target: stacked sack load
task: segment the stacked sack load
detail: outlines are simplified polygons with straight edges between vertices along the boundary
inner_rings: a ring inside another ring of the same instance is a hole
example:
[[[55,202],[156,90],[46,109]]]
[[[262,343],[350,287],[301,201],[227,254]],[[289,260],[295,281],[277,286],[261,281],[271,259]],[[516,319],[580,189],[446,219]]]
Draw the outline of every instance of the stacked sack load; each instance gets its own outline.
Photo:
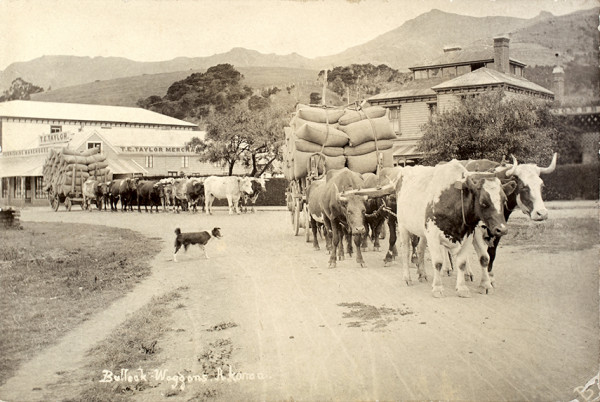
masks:
[[[393,167],[393,139],[396,137],[389,120],[386,109],[378,106],[371,106],[360,110],[346,109],[344,115],[339,118],[337,128],[349,136],[349,144],[344,147],[344,154],[347,159],[347,167],[351,170],[362,174],[376,171],[378,159],[378,152],[383,154],[383,167]]]
[[[338,120],[344,115],[344,110],[299,105],[295,116],[286,130],[285,158],[288,162],[284,172],[289,179],[298,179],[308,176],[308,163],[310,156],[316,153],[321,153],[325,155],[325,170],[338,169],[345,167],[344,147],[349,141],[348,135],[336,128]],[[319,174],[325,173],[319,170]]]
[[[108,163],[105,156],[100,154],[99,148],[94,148],[81,152],[64,148],[58,151],[51,149],[43,167],[44,190],[48,191],[51,187],[58,194],[80,193],[82,184],[89,178],[105,182],[113,178],[108,168]]]

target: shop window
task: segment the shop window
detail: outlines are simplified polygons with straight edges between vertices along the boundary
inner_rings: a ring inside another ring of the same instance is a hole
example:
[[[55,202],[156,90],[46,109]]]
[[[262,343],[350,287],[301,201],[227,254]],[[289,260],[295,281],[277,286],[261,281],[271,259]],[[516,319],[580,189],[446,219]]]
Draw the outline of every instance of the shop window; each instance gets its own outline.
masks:
[[[97,148],[101,151],[99,152],[102,153],[102,142],[87,142],[87,149]]]
[[[1,187],[1,197],[4,198],[8,198],[9,184],[9,179],[7,178],[2,178],[0,185]]]
[[[47,195],[43,187],[43,177],[39,176],[41,177],[35,177],[35,184],[34,182],[35,188],[35,198],[38,199],[42,199],[47,198]]]
[[[400,116],[401,118],[401,109],[399,106],[394,108],[390,108],[389,118],[392,125],[393,130],[396,135],[400,135],[401,133],[401,124],[400,126],[401,121]]]
[[[23,178],[21,177],[16,177],[14,181],[14,197],[17,198],[24,198],[23,183]]]
[[[182,159],[181,167],[184,168],[190,167],[189,166],[189,156],[183,156]]]
[[[62,126],[56,125],[52,125],[50,129],[50,133],[57,133],[62,132]]]
[[[150,156],[145,156],[145,167],[150,168],[154,167],[153,166],[153,155],[148,155]]]

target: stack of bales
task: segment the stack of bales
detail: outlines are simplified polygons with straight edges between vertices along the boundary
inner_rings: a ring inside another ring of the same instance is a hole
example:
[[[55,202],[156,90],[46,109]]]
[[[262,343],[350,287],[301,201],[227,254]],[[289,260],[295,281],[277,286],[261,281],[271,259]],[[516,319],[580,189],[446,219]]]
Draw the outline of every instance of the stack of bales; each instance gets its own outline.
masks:
[[[385,109],[377,106],[370,107],[358,110],[346,109],[344,115],[339,118],[338,125],[339,130],[340,130],[349,136],[349,144],[344,147],[344,154],[347,159],[347,167],[351,170],[360,173],[376,172],[379,152],[383,155],[383,167],[393,167],[393,140],[395,136]]]
[[[90,177],[100,181],[109,181],[112,177],[108,168],[108,163],[105,156],[100,154],[99,148],[94,148],[81,152],[64,148],[61,150],[51,150],[43,166],[43,173],[44,187],[47,192],[51,188],[58,194],[81,193],[82,184]]]
[[[286,130],[285,159],[284,173],[288,179],[298,179],[308,176],[308,165],[310,156],[316,153],[322,153],[325,157],[325,170],[336,169],[345,167],[344,147],[348,144],[349,138],[345,133],[336,128],[338,120],[345,112],[340,109],[331,109],[299,105],[295,116]],[[320,174],[325,172],[319,171]]]

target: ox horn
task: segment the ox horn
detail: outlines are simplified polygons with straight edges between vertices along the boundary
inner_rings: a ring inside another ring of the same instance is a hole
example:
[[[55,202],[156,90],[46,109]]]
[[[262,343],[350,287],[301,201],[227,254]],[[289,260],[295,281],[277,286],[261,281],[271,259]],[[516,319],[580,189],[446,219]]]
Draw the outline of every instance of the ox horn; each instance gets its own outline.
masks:
[[[339,191],[339,189],[335,183],[334,184],[336,195],[336,199],[339,201],[343,202],[347,202],[348,201],[346,197]]]
[[[518,166],[518,162],[515,156],[511,154],[512,160],[513,160],[513,164],[512,168],[508,169],[505,174],[507,176],[512,176],[514,173],[517,166]]]
[[[538,168],[540,174],[547,174],[551,173],[555,170],[556,166],[557,158],[557,153],[554,153],[551,163],[548,167],[544,168]]]

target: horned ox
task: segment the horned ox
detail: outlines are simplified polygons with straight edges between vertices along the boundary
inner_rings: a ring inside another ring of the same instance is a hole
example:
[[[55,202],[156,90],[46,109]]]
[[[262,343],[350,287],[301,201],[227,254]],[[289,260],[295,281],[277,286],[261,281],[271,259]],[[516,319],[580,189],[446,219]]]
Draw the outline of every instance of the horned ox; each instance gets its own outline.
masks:
[[[513,165],[503,166],[499,163],[486,160],[475,160],[463,162],[466,169],[473,172],[492,171],[502,182],[513,181],[516,186],[516,190],[507,196],[507,203],[503,213],[507,222],[512,212],[518,208],[533,221],[542,221],[547,219],[548,212],[544,204],[541,191],[544,184],[539,174],[550,174],[556,169],[557,153],[554,153],[550,166],[543,168],[539,167],[535,164],[519,164],[513,155]],[[494,279],[492,270],[500,238],[484,228],[478,228],[475,235],[487,241],[488,246],[489,262],[487,269],[492,283]]]
[[[340,259],[344,258],[342,242],[346,235],[352,235],[357,253],[356,261],[363,267],[365,266],[360,247],[361,237],[366,233],[365,224],[365,196],[353,194],[353,192],[362,188],[364,183],[361,175],[346,168],[327,171],[325,189],[319,201],[323,212],[325,228],[332,233],[332,250],[330,255],[329,268],[335,267],[338,249]],[[349,241],[348,247],[349,256],[353,252]]]
[[[215,198],[222,199],[227,198],[229,209],[229,214],[233,214],[233,210],[235,209],[236,213],[240,214],[239,205],[239,200],[243,193],[251,195],[253,194],[251,178],[247,177],[223,176],[210,176],[204,180],[205,209],[207,214],[212,214],[212,203]]]
[[[89,178],[83,184],[82,188],[83,202],[86,207],[91,211],[90,204],[91,201],[95,201],[96,205],[99,210],[102,210],[105,198],[108,197],[108,187],[107,183]]]
[[[324,225],[324,216],[323,209],[321,205],[321,200],[326,189],[326,182],[324,178],[322,179],[312,181],[306,190],[307,206],[310,222],[310,226],[313,236],[313,248],[316,250],[320,250],[317,235],[319,225]],[[331,241],[331,234],[326,231],[325,235],[327,251],[332,249]]]
[[[517,186],[512,182],[502,185],[498,178],[469,173],[456,159],[448,163],[430,167],[417,166],[402,169],[400,181],[397,185],[397,213],[398,229],[402,250],[403,278],[407,284],[411,283],[408,263],[411,253],[410,246],[410,233],[421,237],[418,248],[418,273],[420,279],[426,279],[423,262],[425,239],[429,248],[434,269],[434,277],[432,291],[434,297],[443,297],[444,293],[441,276],[445,253],[450,250],[462,274],[457,275],[456,291],[459,297],[470,297],[470,292],[465,284],[466,254],[467,246],[474,243],[482,269],[481,288],[487,292],[491,285],[487,269],[489,258],[484,244],[478,241],[473,242],[473,232],[481,220],[495,236],[504,235],[507,231],[504,209],[507,194],[512,193]]]
[[[137,200],[138,212],[141,212],[141,205],[143,204],[147,213],[148,211],[148,203],[150,206],[150,211],[152,214],[152,208],[156,206],[156,212],[157,212],[164,194],[164,185],[158,181],[151,181],[143,180],[138,182],[137,191]]]
[[[252,192],[252,196],[244,192],[240,199],[240,210],[245,213],[248,211],[248,205],[250,205],[250,211],[255,212],[254,206],[256,201],[258,197],[261,193],[266,192],[266,184],[267,180],[263,178],[251,178]]]

